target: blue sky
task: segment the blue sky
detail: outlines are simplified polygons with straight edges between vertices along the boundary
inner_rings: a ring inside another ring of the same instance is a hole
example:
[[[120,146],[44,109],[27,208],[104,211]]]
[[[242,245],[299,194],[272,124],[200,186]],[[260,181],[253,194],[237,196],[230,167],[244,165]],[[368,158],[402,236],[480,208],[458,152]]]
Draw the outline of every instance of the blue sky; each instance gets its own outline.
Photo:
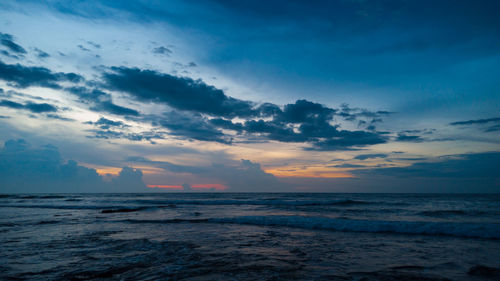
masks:
[[[500,22],[495,12],[500,8],[497,1],[435,1],[429,4],[418,1],[340,1],[320,1],[151,1],[7,1],[0,4],[0,139],[5,144],[0,152],[1,191],[12,192],[156,191],[177,190],[371,192],[499,192],[500,127],[498,67],[500,63]]]

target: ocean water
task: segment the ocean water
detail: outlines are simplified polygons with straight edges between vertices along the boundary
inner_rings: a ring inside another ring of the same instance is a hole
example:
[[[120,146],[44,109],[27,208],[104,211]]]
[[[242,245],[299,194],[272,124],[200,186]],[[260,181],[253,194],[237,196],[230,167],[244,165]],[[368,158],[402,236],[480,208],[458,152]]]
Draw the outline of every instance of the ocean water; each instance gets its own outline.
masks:
[[[500,195],[345,194],[199,193],[150,193],[146,194],[32,194],[0,195],[0,280],[277,280],[500,280]]]

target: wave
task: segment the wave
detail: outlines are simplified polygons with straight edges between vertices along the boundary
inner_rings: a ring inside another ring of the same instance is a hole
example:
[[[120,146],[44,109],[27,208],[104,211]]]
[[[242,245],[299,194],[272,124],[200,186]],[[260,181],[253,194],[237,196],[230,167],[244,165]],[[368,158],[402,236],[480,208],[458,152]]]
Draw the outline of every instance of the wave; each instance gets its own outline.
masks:
[[[165,208],[175,208],[175,205],[164,205],[142,206],[137,207],[118,205],[38,205],[16,204],[0,204],[0,208],[32,208],[49,209],[72,210],[101,210],[101,213],[120,213],[133,212],[145,210],[151,210]]]
[[[135,223],[217,223],[242,224],[264,226],[272,226],[293,227],[307,229],[312,229],[329,230],[347,232],[390,233],[421,235],[427,235],[448,236],[472,238],[500,239],[500,224],[488,223],[467,223],[445,222],[405,221],[358,220],[334,218],[318,217],[288,216],[243,216],[239,217],[194,219],[145,220],[126,220],[126,222]]]
[[[430,211],[423,211],[417,214],[421,215],[433,217],[438,217],[457,216],[475,216],[487,214],[488,213],[483,211],[463,210],[434,210]]]
[[[24,199],[60,199],[65,198],[65,196],[59,195],[27,195],[9,194],[0,194],[0,198],[5,198]]]
[[[347,206],[358,205],[375,204],[381,202],[374,202],[358,200],[352,200],[348,199],[346,200],[326,200],[322,201],[316,200],[247,200],[134,200],[129,203],[149,204],[178,205],[259,205],[282,206]]]

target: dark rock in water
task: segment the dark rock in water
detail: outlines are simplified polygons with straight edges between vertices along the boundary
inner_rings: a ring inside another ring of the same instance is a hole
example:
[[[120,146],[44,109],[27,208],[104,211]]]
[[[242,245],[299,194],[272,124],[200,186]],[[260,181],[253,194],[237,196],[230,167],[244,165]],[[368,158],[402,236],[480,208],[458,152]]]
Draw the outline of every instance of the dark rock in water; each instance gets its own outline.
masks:
[[[469,269],[467,273],[470,275],[488,277],[492,277],[496,276],[500,277],[500,269],[486,266],[480,265],[475,265]]]
[[[199,212],[194,212],[193,215],[195,216],[199,216],[202,214]]]
[[[105,214],[108,213],[122,213],[135,212],[140,210],[140,208],[130,208],[126,209],[106,209],[101,211],[101,213]]]

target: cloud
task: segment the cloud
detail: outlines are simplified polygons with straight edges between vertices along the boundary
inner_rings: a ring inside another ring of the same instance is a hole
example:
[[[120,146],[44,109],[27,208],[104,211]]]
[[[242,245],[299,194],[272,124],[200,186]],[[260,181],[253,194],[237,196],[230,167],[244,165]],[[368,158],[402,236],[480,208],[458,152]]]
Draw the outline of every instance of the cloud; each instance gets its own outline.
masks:
[[[334,165],[329,165],[328,167],[345,168],[362,168],[367,166],[362,165],[346,163],[342,164]]]
[[[87,45],[88,44],[92,46],[97,49],[100,49],[101,47],[101,45],[96,43],[92,41],[87,41]]]
[[[385,111],[371,111],[367,109],[359,108],[351,108],[348,104],[344,103],[345,104],[341,104],[340,109],[337,113],[337,115],[343,118],[348,121],[352,121],[356,120],[360,118],[370,118],[372,119],[370,123],[373,124],[377,122],[382,122],[381,117],[384,117],[393,114],[393,112]],[[366,121],[360,120],[361,124],[366,123]]]
[[[343,150],[356,149],[352,147],[364,146],[385,143],[387,142],[387,138],[383,135],[378,133],[361,131],[339,131],[337,137],[333,137],[329,139],[321,141],[314,142],[312,148],[308,148],[311,150],[325,151],[338,150]]]
[[[159,46],[161,47],[157,47],[153,49],[153,53],[157,54],[168,55],[169,55],[173,52],[170,49],[163,46]]]
[[[25,104],[23,104],[7,100],[0,100],[0,106],[15,109],[20,109],[27,110],[34,113],[56,112],[58,111],[57,107],[47,103],[35,103],[29,102]]]
[[[449,124],[455,126],[460,125],[466,125],[483,124],[493,122],[500,122],[500,118],[490,118],[486,119],[481,119],[473,120],[463,121],[453,122]]]
[[[421,193],[481,193],[485,192],[494,193],[500,193],[500,152],[492,152],[461,154],[445,156],[418,162],[406,167],[379,167],[375,168],[365,167],[358,169],[353,169],[349,171],[354,177],[350,178],[286,178],[280,179],[304,191],[312,190],[326,192],[384,192],[391,193],[398,192]]]
[[[66,82],[77,83],[83,81],[83,77],[74,73],[63,73],[61,72],[55,73],[44,67],[29,67],[18,64],[6,64],[0,61],[0,79],[9,82],[13,87],[24,88],[32,86],[38,86],[58,89],[62,87],[57,83]]]
[[[146,164],[163,169],[170,172],[179,173],[184,173],[199,174],[204,172],[208,172],[206,168],[190,166],[174,164],[166,161],[153,161],[141,156],[130,156],[125,159],[127,162],[134,163]]]
[[[185,184],[182,184],[183,191],[189,192],[193,191],[192,186],[187,183],[183,183]]]
[[[278,113],[276,120],[280,122],[291,123],[323,123],[327,121],[332,119],[334,114],[336,110],[326,107],[318,103],[314,103],[306,100],[298,100],[293,104],[289,104],[285,105],[283,111]]]
[[[91,50],[87,48],[82,45],[78,45],[77,47],[81,50],[85,52],[90,52]]]
[[[175,173],[187,173],[195,175],[202,178],[209,178],[222,183],[229,188],[225,191],[238,192],[251,192],[274,191],[283,191],[290,190],[290,186],[282,183],[273,175],[262,170],[260,164],[247,160],[242,159],[238,164],[214,164],[204,167],[179,165],[164,161],[153,161],[140,156],[131,156],[125,160],[131,163],[140,163],[154,166]]]
[[[20,59],[20,57],[15,55],[13,55],[8,52],[4,50],[0,50],[0,54],[1,54],[7,57],[15,59]]]
[[[56,114],[46,114],[45,116],[52,119],[55,119],[63,121],[75,121],[75,120],[70,118],[64,117],[60,115]]]
[[[58,149],[52,145],[48,145],[36,148],[31,147],[26,141],[21,139],[6,141],[3,148],[0,151],[0,177],[1,179],[0,192],[114,192],[133,192],[142,192],[148,190],[142,181],[142,171],[128,167],[124,167],[118,176],[111,182],[105,182],[95,169],[89,168],[79,165],[76,161],[70,160],[64,163]]]
[[[42,50],[41,50],[37,48],[35,48],[36,56],[41,59],[44,59],[50,57],[50,55]]]
[[[152,144],[156,144],[155,140],[160,139],[164,139],[164,133],[160,132],[150,131],[146,131],[135,133],[124,131],[119,131],[115,129],[114,130],[108,129],[91,129],[86,131],[93,133],[93,136],[88,136],[89,138],[110,139],[126,139],[132,141],[148,141]]]
[[[460,154],[438,158],[436,162],[418,162],[406,167],[396,167],[375,169],[359,171],[363,174],[367,173],[371,175],[381,175],[397,177],[430,178],[453,178],[458,180],[467,178],[488,179],[495,179],[500,180],[500,152],[487,152],[481,153]],[[499,187],[500,182],[495,183]]]
[[[485,132],[493,132],[500,131],[500,124],[492,126],[491,126],[486,129]]]
[[[142,70],[138,68],[117,67],[113,67],[107,72],[103,73],[103,78],[106,82],[106,86],[111,89],[128,93],[138,100],[145,102],[153,102],[164,103],[178,110],[184,110],[216,116],[229,118],[254,116],[257,113],[252,109],[253,103],[226,96],[223,91],[207,84],[200,80],[195,80],[185,77],[178,77],[151,70]]]
[[[71,87],[65,88],[66,91],[78,97],[79,101],[88,104],[92,105],[89,109],[99,112],[105,112],[110,113],[115,115],[130,116],[139,116],[140,114],[138,111],[127,107],[117,105],[112,102],[112,96],[108,93],[102,91],[98,89],[92,88],[83,87],[77,86],[79,87]]]
[[[406,142],[422,142],[423,140],[424,139],[420,136],[416,135],[410,135],[402,133],[399,133],[395,140],[397,141]]]
[[[100,90],[96,89],[91,89],[86,87],[82,87],[78,86],[79,87],[70,87],[63,89],[70,93],[77,96],[81,102],[87,103],[94,102],[98,102],[111,99],[111,95]]]
[[[199,114],[186,112],[170,111],[163,114],[158,122],[161,126],[168,129],[171,135],[204,141],[211,141],[229,144],[232,140],[221,131],[217,129],[214,125],[208,122],[208,119]]]
[[[239,192],[271,192],[290,191],[291,186],[280,181],[273,175],[262,170],[260,164],[248,160],[242,159],[239,165],[235,166],[215,164],[209,168],[209,176],[212,176],[220,180],[230,188],[226,191]]]
[[[25,54],[27,53],[25,49],[13,41],[13,36],[9,34],[1,33],[0,31],[0,44],[6,47],[11,51],[17,54]]]
[[[103,118],[105,117],[100,117],[100,119],[95,122],[89,121],[84,123],[87,124],[94,125],[100,128],[101,129],[109,129],[112,127],[116,127],[120,128],[131,127],[121,121],[114,121],[109,119]]]
[[[230,130],[234,130],[240,133],[244,132],[248,134],[256,134],[265,139],[274,140],[284,142],[296,142],[311,143],[312,147],[306,149],[311,150],[332,150],[349,149],[354,146],[363,146],[387,142],[387,138],[380,133],[374,132],[358,131],[338,130],[338,126],[331,124],[335,115],[336,110],[323,105],[305,100],[298,100],[293,104],[286,104],[282,111],[277,105],[266,103],[256,109],[263,115],[268,117],[272,117],[272,120],[266,121],[262,119],[245,121],[244,123],[234,123],[226,119],[217,118],[210,120],[210,123],[217,127]]]
[[[117,105],[110,101],[103,101],[98,103],[97,103],[92,107],[89,109],[99,112],[105,112],[117,115],[134,116],[140,116],[139,112],[133,109]]]
[[[374,126],[368,127],[369,131],[359,131],[339,130],[337,125],[332,124],[334,117],[338,115],[353,118],[368,117],[372,118],[372,123],[382,121],[377,117],[390,113],[381,111],[377,112],[350,108],[344,104],[341,112],[323,105],[302,99],[281,108],[275,104],[265,103],[258,106],[251,102],[237,99],[228,96],[221,90],[206,84],[202,81],[184,77],[178,77],[151,70],[143,70],[136,68],[112,67],[101,74],[104,81],[102,85],[109,90],[125,92],[141,102],[150,102],[163,103],[178,110],[168,112],[156,117],[153,123],[169,130],[171,135],[202,141],[212,141],[229,144],[233,142],[234,136],[225,134],[221,129],[236,131],[237,135],[254,135],[262,139],[290,142],[308,143],[312,146],[305,149],[323,151],[345,149],[383,143],[388,140],[383,133],[376,132]],[[63,89],[77,97],[82,102],[90,105],[90,110],[124,116],[141,116],[137,110],[112,103],[112,95],[97,88],[75,86]],[[51,87],[60,87],[57,82],[72,74],[54,73],[45,68],[27,68],[20,65],[5,65],[3,66],[18,69],[20,73],[42,74],[46,76],[35,83],[32,79],[17,79],[23,75],[7,78],[23,87],[35,84],[39,84]],[[161,136],[157,134],[134,134],[100,128],[92,131],[97,138],[117,138],[122,137],[132,140],[150,140]],[[231,122],[236,117],[247,120],[241,123]],[[80,76],[67,79],[82,80]],[[210,119],[206,115],[214,117]]]
[[[114,190],[121,192],[136,192],[140,191],[144,192],[147,188],[142,179],[143,175],[142,171],[140,169],[136,169],[129,167],[125,166],[119,173],[118,177],[114,178],[111,183]]]
[[[388,154],[361,154],[363,155],[358,155],[354,157],[354,159],[361,160],[363,160],[375,158],[384,158],[388,157]]]
[[[453,122],[449,125],[456,126],[464,126],[479,125],[479,126],[491,123],[500,123],[500,118],[490,118],[486,119],[480,119],[464,121]],[[484,129],[484,132],[495,132],[500,130],[500,124],[496,124],[488,127]]]

